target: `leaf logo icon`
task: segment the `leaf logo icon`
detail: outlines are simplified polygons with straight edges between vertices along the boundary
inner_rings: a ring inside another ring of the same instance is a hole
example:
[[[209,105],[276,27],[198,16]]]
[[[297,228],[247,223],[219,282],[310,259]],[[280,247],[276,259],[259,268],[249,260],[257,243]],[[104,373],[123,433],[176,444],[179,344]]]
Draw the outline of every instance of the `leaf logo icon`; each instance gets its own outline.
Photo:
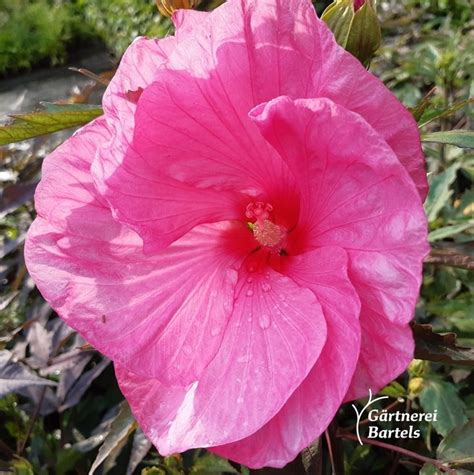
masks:
[[[357,415],[356,430],[356,434],[360,445],[363,445],[363,443],[360,436],[360,430],[359,426],[360,424],[361,418],[365,411],[373,404],[378,401],[389,398],[389,396],[383,396],[373,399],[372,389],[369,389],[369,399],[366,405],[362,408],[360,412],[358,410],[354,403],[352,405]]]

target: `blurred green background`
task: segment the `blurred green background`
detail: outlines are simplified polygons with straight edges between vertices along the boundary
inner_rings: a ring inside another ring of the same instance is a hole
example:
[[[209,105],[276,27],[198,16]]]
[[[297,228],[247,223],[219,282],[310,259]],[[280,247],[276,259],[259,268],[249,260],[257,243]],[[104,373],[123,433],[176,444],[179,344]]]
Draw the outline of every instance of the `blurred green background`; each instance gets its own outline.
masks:
[[[160,475],[230,473],[249,473],[245,467],[236,466],[202,451],[191,451],[182,456],[160,457],[137,427],[115,383],[113,371],[107,360],[87,346],[83,340],[63,324],[41,298],[27,274],[21,254],[25,234],[34,216],[32,197],[44,156],[71,133],[61,133],[0,147],[0,361],[0,384],[16,373],[28,383],[12,391],[0,392],[0,474],[87,474],[95,459],[103,462],[94,473]],[[69,103],[98,103],[105,87],[66,69],[63,65],[82,66],[82,58],[101,52],[89,70],[109,77],[125,48],[138,35],[163,36],[173,32],[169,19],[159,16],[153,0],[0,0],[0,115],[32,108],[41,100],[59,100]],[[474,68],[474,25],[472,0],[380,0],[377,8],[382,25],[383,43],[370,67],[418,118],[421,134],[456,129],[472,130],[474,113],[472,104]],[[341,409],[330,437],[347,474],[440,474],[435,462],[451,463],[459,474],[474,473],[474,350],[470,350],[471,365],[440,361],[417,362],[384,392],[394,398],[404,398],[399,407],[416,411],[439,410],[439,423],[421,423],[422,439],[405,442],[408,449],[436,461],[428,463],[387,450],[336,437],[339,430],[354,434],[354,412],[348,404]],[[438,254],[473,255],[474,159],[473,149],[427,142],[424,146],[431,189],[425,206],[429,220],[431,244]],[[418,324],[430,324],[435,332],[456,332],[460,344],[474,348],[474,273],[460,266],[425,264],[424,281],[415,317]],[[251,473],[274,474],[331,474],[326,441],[322,441],[283,471],[269,470]],[[200,8],[213,8],[219,1],[202,1]],[[319,14],[328,2],[314,2]],[[431,96],[424,109],[418,107],[429,92]],[[42,386],[44,380],[59,383],[54,388]],[[24,98],[36,91],[28,103]]]
[[[64,63],[78,48],[91,47],[98,41],[104,42],[114,54],[119,56],[134,37],[140,34],[163,36],[170,23],[161,19],[153,2],[121,0],[116,1],[98,0],[75,0],[71,1],[59,0],[0,0],[0,74],[10,74],[41,65],[54,65]]]

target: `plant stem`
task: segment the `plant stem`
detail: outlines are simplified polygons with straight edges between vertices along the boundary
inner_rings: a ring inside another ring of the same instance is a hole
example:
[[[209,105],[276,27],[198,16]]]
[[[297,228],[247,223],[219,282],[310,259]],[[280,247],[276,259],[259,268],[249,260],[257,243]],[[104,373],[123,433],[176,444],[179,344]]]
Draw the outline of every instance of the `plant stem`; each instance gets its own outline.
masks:
[[[30,437],[35,423],[38,416],[45,396],[46,390],[46,386],[44,386],[41,391],[39,401],[31,418],[29,424],[27,432],[25,437],[19,446],[17,454],[21,456],[25,449],[27,443]]]
[[[1,440],[0,441],[0,452],[2,452],[9,457],[11,457],[11,456],[14,452],[6,443]]]
[[[474,268],[474,258],[472,254],[472,250],[464,249],[464,253],[459,251],[456,247],[450,247],[446,246],[442,248],[433,248],[430,253],[425,259],[425,263],[437,265],[443,265],[473,270]]]
[[[435,466],[440,470],[447,473],[455,475],[456,471],[448,466],[437,460],[422,455],[404,448],[383,442],[378,441],[361,437],[362,443],[386,449],[391,451],[396,452],[414,459],[419,460],[425,463],[429,463]],[[342,432],[337,433],[337,437],[349,440],[357,441],[357,437],[355,435]]]
[[[337,425],[337,420],[334,418],[325,433],[326,440],[328,448],[333,475],[344,475],[344,456],[340,441],[338,439],[338,435],[339,429]]]

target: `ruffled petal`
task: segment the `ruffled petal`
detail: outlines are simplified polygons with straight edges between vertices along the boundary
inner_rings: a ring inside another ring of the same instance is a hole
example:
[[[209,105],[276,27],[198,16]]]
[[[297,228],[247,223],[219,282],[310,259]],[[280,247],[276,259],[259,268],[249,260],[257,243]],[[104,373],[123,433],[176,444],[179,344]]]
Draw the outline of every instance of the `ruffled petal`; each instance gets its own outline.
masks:
[[[103,103],[109,128],[113,133],[109,141],[101,144],[97,151],[92,171],[97,188],[111,206],[115,217],[139,232],[145,241],[147,253],[164,248],[198,224],[225,220],[240,217],[240,209],[236,211],[236,199],[233,195],[197,189],[165,176],[161,173],[154,173],[137,154],[133,145],[133,135],[136,128],[140,126],[135,123],[136,108],[143,91],[158,78],[158,72],[165,68],[168,58],[179,40],[188,36],[199,14],[188,16],[179,13],[176,19],[180,35],[159,40],[140,38],[134,41],[124,54],[119,67],[104,96]],[[149,231],[157,226],[161,232],[159,236]]]
[[[375,394],[405,371],[414,356],[414,341],[411,327],[407,324],[400,324],[388,323],[383,315],[368,308],[363,305],[361,311],[361,326],[362,336],[360,356],[354,376],[345,399],[347,401],[368,397],[369,389]]]
[[[157,70],[163,67],[167,60],[168,56],[174,48],[177,39],[171,36],[160,40],[141,37],[136,38],[126,50],[120,62],[119,66],[103,96],[103,106],[109,126],[117,134],[123,136],[123,140],[131,140],[134,128],[134,122],[133,118],[138,100],[143,89],[153,82]],[[111,160],[117,160],[117,157],[106,157]]]
[[[124,163],[114,171],[113,175],[102,183],[105,171],[100,161],[96,160],[92,168],[98,190],[107,201],[115,218],[137,232],[143,240],[145,254],[152,254],[162,250],[200,224],[243,219],[246,200],[238,193],[208,189],[203,189],[183,183],[156,170],[145,161],[133,148],[129,148],[125,156]],[[163,147],[162,153],[167,153]]]
[[[189,233],[160,255],[144,257],[134,235],[128,242],[124,233],[120,237],[120,244],[110,244],[98,235],[81,236],[67,230],[55,228],[39,217],[31,227],[25,253],[29,270],[42,294],[63,319],[97,349],[120,364],[140,374],[155,376],[168,383],[185,384],[198,378],[217,352],[232,309],[233,289],[236,283],[239,257],[228,253],[224,242],[228,233],[235,237],[235,230],[227,223],[199,227]],[[70,216],[74,227],[80,227],[86,218],[98,215],[86,207]],[[101,227],[115,224],[109,213],[109,219],[94,223]]]
[[[359,312],[360,306],[358,297],[347,275],[347,254],[341,248],[320,248],[297,257],[285,259],[287,263],[280,263],[280,267],[300,285],[309,288],[317,297],[322,307],[327,323],[327,342],[317,362],[305,380],[295,391],[277,415],[258,431],[247,438],[227,445],[213,448],[213,452],[253,468],[259,468],[264,466],[283,467],[322,433],[332,420],[343,400],[353,376],[359,354],[360,340]]]
[[[201,23],[193,29],[193,34],[176,48],[170,56],[168,68],[185,70],[198,77],[213,75],[219,80],[216,84],[217,90],[228,91],[231,98],[250,109],[261,103],[282,95],[298,98],[326,97],[361,115],[385,139],[409,173],[416,185],[422,200],[426,197],[428,187],[425,169],[425,163],[416,122],[410,113],[386,87],[381,81],[365,69],[360,62],[336,43],[333,35],[324,22],[318,19],[310,0],[228,0],[225,4],[214,11]]]
[[[175,35],[179,40],[189,34],[193,34],[194,30],[198,27],[198,25],[204,21],[210,13],[205,11],[200,11],[192,9],[179,9],[174,12],[172,16],[172,20],[175,26]]]
[[[109,210],[95,192],[88,169],[94,147],[107,138],[107,131],[102,118],[81,130],[49,156],[44,162],[43,177],[36,194],[38,217],[29,231],[25,252],[28,268],[43,296],[67,323],[77,330],[96,348],[130,370],[160,378],[164,381],[185,384],[196,379],[216,354],[232,309],[234,288],[237,280],[237,271],[243,258],[254,246],[253,238],[243,224],[227,222],[196,228],[161,254],[145,256],[142,251],[142,241],[136,234],[114,220]]]
[[[108,141],[111,135],[104,116],[102,116],[78,131],[69,139],[44,160],[42,167],[42,178],[36,189],[35,198],[35,206],[37,214],[54,226],[68,229],[72,232],[88,235],[92,232],[102,231],[103,238],[111,241],[121,233],[121,226],[117,224],[110,227],[101,229],[100,223],[105,207],[105,201],[98,196],[90,175],[91,160],[94,156],[97,146]],[[96,208],[92,206],[90,216],[87,216],[84,222],[77,226],[69,221],[70,214],[79,208],[83,207],[85,203],[96,204]],[[97,216],[93,215],[97,208]]]
[[[133,143],[127,131],[121,139],[119,129],[112,144],[99,152],[93,171],[98,188],[111,205],[115,217],[134,228],[143,237],[147,249],[151,251],[165,247],[197,224],[235,218],[235,213],[227,213],[219,207],[219,198],[213,191],[231,190],[255,196],[266,193],[278,183],[289,182],[285,168],[266,146],[247,118],[248,111],[257,104],[282,94],[297,97],[329,96],[361,114],[385,137],[420,188],[422,194],[427,190],[423,162],[417,129],[411,116],[387,89],[338,46],[324,24],[318,20],[309,0],[273,1],[230,1],[210,14],[200,15],[177,14],[178,33],[175,40],[150,46],[161,59],[144,60],[155,82],[145,87],[138,103]],[[121,68],[125,76],[132,68],[133,50]],[[178,198],[171,203],[169,193],[153,193],[157,188],[172,189]],[[193,212],[189,204],[201,195],[202,201]],[[158,205],[150,207],[142,206],[147,197]],[[223,208],[227,208],[232,199],[223,194]],[[121,124],[121,128],[132,130],[132,117],[126,124]],[[348,85],[366,92],[353,94]],[[122,190],[122,183],[128,183],[129,191]],[[198,189],[202,193],[193,193],[189,185]],[[338,89],[333,86],[336,75],[338,79]],[[376,97],[377,107],[370,106]],[[341,74],[345,67],[349,73]],[[390,114],[379,112],[389,110]]]
[[[325,66],[325,74],[317,95],[328,98],[350,110],[359,114],[385,139],[409,174],[415,184],[422,201],[426,198],[428,191],[428,184],[424,157],[417,125],[412,115],[388,88],[376,77],[367,71],[358,60],[338,46],[334,46],[334,55],[327,51],[328,62]],[[321,25],[322,35],[330,34],[325,25]]]
[[[134,116],[137,104],[143,90],[153,82],[157,71],[165,67],[169,57],[173,51],[177,42],[187,37],[196,25],[206,17],[209,13],[190,10],[178,10],[173,17],[176,28],[176,34],[162,39],[149,39],[145,37],[138,37],[130,45],[122,56],[119,66],[103,96],[103,105],[109,128],[114,131],[112,144],[102,144],[105,149],[99,160],[101,167],[108,171],[121,164],[127,148],[132,139],[135,125]],[[107,154],[108,147],[113,147],[113,153]],[[99,182],[100,177],[96,177]]]
[[[165,247],[198,224],[243,217],[243,208],[250,198],[265,194],[285,182],[285,166],[268,146],[247,116],[247,110],[237,110],[239,99],[230,99],[226,91],[220,90],[218,78],[196,78],[185,72],[160,69],[155,76],[156,81],[145,90],[140,97],[135,115],[135,131],[132,146],[127,148],[122,164],[115,168],[106,168],[100,158],[106,151],[102,151],[93,169],[100,191],[110,204],[116,217],[137,231],[143,238],[147,249],[155,250]]]
[[[121,388],[131,405],[132,411],[145,432],[163,455],[198,447],[207,447],[235,441],[253,433],[274,416],[304,379],[317,359],[326,341],[326,324],[320,307],[313,293],[297,285],[293,280],[270,269],[261,273],[246,266],[241,270],[234,303],[234,310],[226,331],[220,350],[199,381],[184,389],[164,386],[156,379],[144,379],[117,367],[117,376]],[[178,402],[168,403],[170,393],[174,394]]]
[[[412,319],[421,281],[423,259],[428,252],[426,219],[420,199],[411,180],[383,139],[359,116],[327,100],[294,100],[279,98],[255,109],[251,114],[265,136],[285,160],[301,185],[303,202],[301,226],[306,237],[299,244],[307,248],[332,245],[345,248],[349,256],[349,276],[361,300],[361,323],[365,337],[361,352],[361,367],[353,381],[357,388],[351,394],[365,396],[369,387],[374,391],[400,374],[406,366],[413,353],[413,342],[406,324]],[[394,345],[390,339],[391,331],[403,341],[403,345]],[[376,359],[377,352],[384,356]]]

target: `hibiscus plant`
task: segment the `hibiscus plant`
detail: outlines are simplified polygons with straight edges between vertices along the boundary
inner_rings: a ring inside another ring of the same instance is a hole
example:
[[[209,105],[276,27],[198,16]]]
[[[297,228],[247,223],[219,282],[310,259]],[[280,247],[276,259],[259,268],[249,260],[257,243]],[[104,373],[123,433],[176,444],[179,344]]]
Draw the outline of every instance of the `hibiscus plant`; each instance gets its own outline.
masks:
[[[174,25],[164,38],[137,37],[124,52],[113,75],[81,70],[102,94],[101,105],[86,104],[88,93],[73,103],[46,104],[41,111],[16,115],[0,132],[7,162],[3,214],[6,295],[1,302],[5,323],[0,354],[0,414],[5,420],[0,448],[12,473],[115,473],[119,474],[240,473],[470,473],[474,468],[474,381],[468,368],[474,365],[472,293],[473,165],[474,132],[470,130],[472,102],[463,82],[474,67],[461,34],[455,44],[447,31],[473,32],[463,10],[430,27],[440,35],[419,45],[412,41],[432,7],[420,7],[408,26],[405,7],[365,0],[338,0],[317,12],[310,0],[232,0],[212,2],[158,0],[157,7]],[[62,136],[55,150],[46,135],[76,127],[71,137]],[[21,144],[34,144],[28,157],[21,153]],[[390,28],[404,31],[405,46]],[[438,61],[433,71],[416,65]]]

